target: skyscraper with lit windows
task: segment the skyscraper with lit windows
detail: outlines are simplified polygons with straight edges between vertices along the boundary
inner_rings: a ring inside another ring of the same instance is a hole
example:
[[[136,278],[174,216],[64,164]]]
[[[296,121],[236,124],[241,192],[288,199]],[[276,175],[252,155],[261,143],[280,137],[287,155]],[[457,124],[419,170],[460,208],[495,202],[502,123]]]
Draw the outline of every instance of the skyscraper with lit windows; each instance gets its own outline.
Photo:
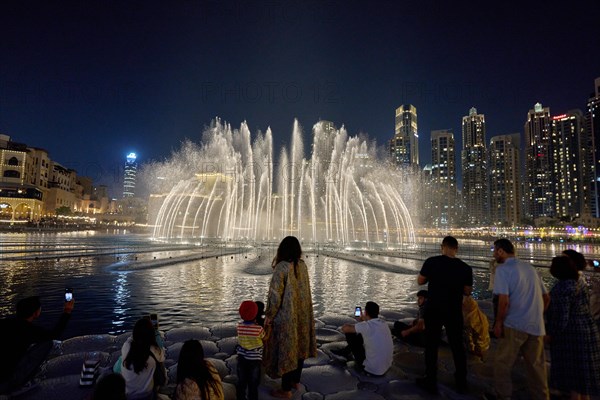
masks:
[[[567,113],[552,118],[552,167],[555,216],[559,218],[576,218],[581,216],[584,201],[583,190],[583,178],[586,170],[585,155],[585,146],[583,142],[583,116],[580,110],[572,110]]]
[[[587,102],[587,108],[585,116],[585,123],[586,137],[589,143],[590,152],[588,153],[588,157],[591,157],[590,162],[591,167],[589,171],[590,176],[588,177],[589,185],[589,205],[590,213],[593,217],[600,218],[600,76],[594,80],[594,92],[592,92]]]
[[[521,196],[521,176],[520,172],[521,168],[520,159],[520,133],[501,135],[492,137],[490,141],[489,153],[490,187],[490,223],[494,225],[505,226],[514,226],[518,225],[522,217]]]
[[[415,106],[409,104],[399,106],[395,112],[395,133],[393,138],[390,142],[390,154],[393,161],[396,165],[403,166],[408,166],[419,167],[418,137],[417,110]]]
[[[455,157],[456,157],[454,136],[452,130],[435,130],[431,132],[431,149],[432,163],[430,167],[430,194],[432,224],[436,227],[446,227],[453,226],[456,222],[457,207],[456,166]]]
[[[525,201],[527,217],[533,220],[542,217],[554,217],[554,204],[553,181],[551,161],[552,157],[551,150],[551,119],[549,107],[543,107],[541,103],[536,103],[533,109],[529,110],[524,128],[525,136]]]
[[[469,225],[484,225],[488,223],[488,167],[486,147],[486,129],[485,116],[482,114],[478,114],[476,108],[472,107],[469,111],[469,115],[462,118],[462,138],[463,146],[461,154],[463,188],[462,192],[468,212],[466,220]]]
[[[132,152],[127,155],[126,160],[124,171],[123,197],[124,198],[130,197],[134,197],[135,195],[136,178],[137,170],[136,154]]]

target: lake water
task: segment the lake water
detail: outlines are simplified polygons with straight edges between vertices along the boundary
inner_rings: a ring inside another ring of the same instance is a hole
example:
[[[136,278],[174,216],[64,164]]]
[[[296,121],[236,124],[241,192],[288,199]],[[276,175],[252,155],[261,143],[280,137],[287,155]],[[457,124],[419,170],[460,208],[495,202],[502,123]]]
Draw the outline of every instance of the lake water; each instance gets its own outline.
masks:
[[[276,249],[270,246],[172,245],[151,241],[148,236],[117,231],[105,233],[87,231],[68,233],[0,234],[0,315],[5,316],[14,312],[14,306],[19,299],[31,295],[41,295],[43,314],[38,322],[43,325],[53,325],[62,310],[65,287],[73,288],[76,304],[65,337],[98,333],[121,333],[130,330],[137,319],[143,315],[156,312],[163,330],[192,324],[213,325],[238,321],[237,309],[242,300],[250,299],[265,301],[272,270],[270,264]],[[336,250],[319,247],[305,249],[305,257],[309,270],[316,317],[326,314],[351,315],[356,305],[362,305],[369,300],[376,301],[383,310],[400,310],[408,305],[414,306],[414,294],[419,288],[415,280],[423,259],[439,253],[439,242],[421,243],[418,250],[391,253],[359,250]],[[489,244],[474,241],[463,244],[459,255],[475,267],[475,296],[481,298],[489,296],[488,287],[487,261],[491,256]],[[536,245],[518,250],[524,256],[531,256],[543,264],[567,246]],[[594,254],[597,247],[577,248]],[[546,271],[542,270],[545,281],[551,279]]]

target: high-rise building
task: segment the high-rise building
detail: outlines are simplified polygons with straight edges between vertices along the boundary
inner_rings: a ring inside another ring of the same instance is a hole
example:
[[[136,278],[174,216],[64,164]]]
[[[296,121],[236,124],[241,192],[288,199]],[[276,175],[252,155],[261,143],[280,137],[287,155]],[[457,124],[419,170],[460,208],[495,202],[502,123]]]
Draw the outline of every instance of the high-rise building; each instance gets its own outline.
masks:
[[[525,201],[527,217],[533,220],[542,217],[554,217],[554,205],[552,168],[551,139],[551,122],[550,111],[548,107],[543,107],[541,103],[536,103],[533,109],[529,110],[524,128],[525,136]]]
[[[135,190],[137,169],[136,154],[133,152],[127,155],[126,160],[124,171],[124,183],[123,196],[124,198],[131,197],[135,197]]]
[[[506,226],[514,226],[518,225],[522,217],[521,212],[521,195],[520,152],[520,133],[495,136],[491,138],[489,150],[490,158],[489,166],[490,174],[490,223],[495,225]]]
[[[463,146],[461,154],[463,187],[462,193],[465,200],[465,204],[468,214],[466,217],[467,223],[471,225],[484,225],[488,223],[488,171],[486,145],[486,131],[485,118],[483,114],[478,114],[476,108],[474,107],[469,110],[469,115],[462,118],[462,136]]]
[[[582,143],[583,133],[583,116],[580,110],[572,110],[567,113],[552,118],[552,168],[555,218],[576,218],[581,216],[584,200],[582,184],[586,167],[583,159],[585,148]]]
[[[419,167],[418,137],[417,116],[417,110],[415,106],[409,104],[400,106],[396,109],[395,116],[395,133],[393,138],[390,142],[390,152],[393,162],[397,165]]]
[[[588,141],[588,146],[590,150],[588,153],[592,158],[590,162],[591,167],[588,172],[592,175],[585,180],[589,182],[589,211],[592,217],[600,218],[600,76],[594,80],[594,91],[590,96],[587,103],[587,108],[585,116],[585,123],[586,137]]]
[[[457,195],[456,178],[455,145],[454,136],[452,130],[435,130],[431,132],[431,151],[432,163],[430,169],[430,173],[431,197],[430,195],[432,224],[436,227],[448,227],[456,224],[456,199]]]

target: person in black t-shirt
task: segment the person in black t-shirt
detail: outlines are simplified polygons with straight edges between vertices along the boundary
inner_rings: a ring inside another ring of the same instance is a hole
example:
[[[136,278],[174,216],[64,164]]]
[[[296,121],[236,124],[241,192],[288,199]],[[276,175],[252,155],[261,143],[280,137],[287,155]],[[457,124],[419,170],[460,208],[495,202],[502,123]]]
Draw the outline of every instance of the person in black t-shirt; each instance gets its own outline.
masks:
[[[63,313],[54,329],[50,330],[33,324],[33,321],[41,315],[41,303],[38,295],[19,300],[16,307],[17,312],[15,317],[7,318],[0,320],[0,331],[3,335],[5,342],[5,354],[3,360],[0,364],[0,393],[7,393],[26,383],[34,374],[39,366],[45,359],[52,348],[52,340],[58,339],[65,328],[74,306],[74,300],[65,303]]]
[[[419,286],[428,283],[428,296],[427,309],[425,315],[425,332],[426,344],[425,351],[426,373],[425,377],[417,379],[417,385],[431,393],[437,393],[437,368],[438,350],[442,328],[445,327],[447,336],[452,352],[456,371],[455,376],[456,387],[457,391],[463,393],[467,391],[466,353],[463,344],[463,324],[462,307],[463,295],[470,295],[473,283],[472,268],[456,257],[458,250],[458,242],[453,236],[447,236],[442,240],[441,249],[442,255],[428,258],[424,263],[418,277]]]
[[[418,290],[417,295],[418,313],[417,317],[413,320],[411,325],[401,321],[396,321],[392,330],[392,334],[403,341],[414,346],[425,347],[425,322],[424,322],[426,310],[428,293],[427,290]]]

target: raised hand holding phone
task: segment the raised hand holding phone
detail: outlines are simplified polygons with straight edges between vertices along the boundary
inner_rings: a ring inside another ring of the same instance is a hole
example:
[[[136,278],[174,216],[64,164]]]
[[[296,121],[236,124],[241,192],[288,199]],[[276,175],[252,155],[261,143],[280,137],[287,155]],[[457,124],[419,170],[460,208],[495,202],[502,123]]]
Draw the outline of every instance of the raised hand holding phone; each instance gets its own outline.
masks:
[[[70,314],[73,309],[74,305],[73,289],[71,288],[66,288],[65,291],[65,298],[64,296],[65,301],[64,305],[63,312],[66,313]]]

